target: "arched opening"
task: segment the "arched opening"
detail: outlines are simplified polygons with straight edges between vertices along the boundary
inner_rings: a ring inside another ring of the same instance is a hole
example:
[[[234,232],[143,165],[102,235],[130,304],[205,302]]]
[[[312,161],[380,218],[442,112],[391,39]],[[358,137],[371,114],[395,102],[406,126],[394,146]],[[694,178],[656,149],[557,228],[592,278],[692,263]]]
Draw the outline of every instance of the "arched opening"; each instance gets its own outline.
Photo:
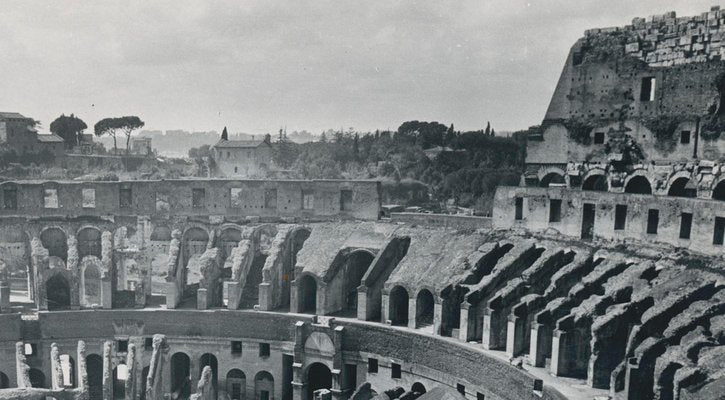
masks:
[[[440,332],[439,332],[442,336],[457,337],[460,327],[461,304],[463,303],[465,295],[464,291],[459,287],[448,286],[441,294],[442,300],[441,311],[442,309]]]
[[[629,180],[625,187],[625,193],[644,194],[652,194],[652,191],[650,183],[646,177],[640,175],[634,177]]]
[[[200,361],[200,378],[203,371],[204,367],[209,366],[212,371],[212,384],[214,396],[215,398],[218,388],[218,366],[217,359],[214,355],[209,353],[206,353],[201,356]]]
[[[416,300],[416,328],[428,326],[433,324],[434,312],[434,296],[430,291],[426,289],[419,290]]]
[[[549,187],[551,183],[552,184],[565,184],[566,182],[564,176],[558,173],[554,172],[550,172],[543,177],[540,182],[540,187]]]
[[[77,386],[76,379],[76,371],[74,358],[67,354],[63,354],[59,356],[61,369],[63,373],[63,379],[62,386],[69,388],[73,388]]]
[[[315,279],[309,275],[305,275],[300,278],[298,285],[299,302],[300,306],[300,312],[314,314],[316,313],[317,293],[317,285]]]
[[[173,398],[188,398],[191,392],[190,365],[190,360],[189,356],[182,352],[177,352],[171,358],[171,390]]]
[[[255,399],[266,400],[270,400],[274,398],[274,379],[270,372],[265,371],[261,371],[256,374],[254,384],[255,395]]]
[[[717,200],[721,200],[725,201],[725,180],[721,180],[715,187],[713,190],[712,194],[712,198]]]
[[[411,391],[415,394],[419,396],[426,393],[427,391],[425,387],[422,383],[418,382],[416,382],[411,386]]]
[[[36,388],[46,388],[45,380],[45,376],[42,371],[32,367],[29,371],[29,375],[31,387]]]
[[[242,238],[241,231],[237,228],[226,228],[221,232],[220,236],[220,240],[219,247],[221,251],[222,255],[222,261],[224,261],[230,256],[233,249],[237,247]]]
[[[150,277],[149,277],[152,295],[166,295],[166,279],[168,272],[169,246],[172,239],[172,234],[171,229],[165,226],[155,226],[150,236],[149,247],[151,256]]]
[[[46,294],[48,310],[61,310],[70,308],[70,290],[69,285],[65,277],[61,273],[56,273],[47,280],[46,285]]]
[[[118,400],[125,399],[125,386],[128,379],[128,368],[126,364],[122,363],[113,369],[113,398]]]
[[[13,229],[9,228],[0,232],[0,243],[5,243],[11,251],[3,253],[3,260],[14,283],[12,288],[13,292],[22,292],[22,297],[33,301],[34,287],[34,277],[32,271],[32,264],[30,260],[30,241],[27,234],[22,230],[17,228]],[[20,283],[21,279],[25,281],[22,286],[16,284]]]
[[[585,179],[582,185],[582,190],[593,191],[601,191],[606,192],[609,188],[606,176],[603,174],[594,174]]]
[[[237,369],[232,369],[227,373],[226,380],[226,390],[230,400],[244,400],[245,396],[246,380],[245,374],[241,370]]]
[[[357,289],[360,285],[363,277],[372,263],[374,256],[370,253],[366,251],[355,251],[349,255],[342,269],[343,277],[342,295],[343,305],[343,309],[349,311],[357,311]]]
[[[283,264],[283,268],[281,280],[281,290],[283,294],[281,307],[289,307],[290,303],[290,284],[295,278],[294,273],[294,269],[297,259],[297,255],[302,248],[305,241],[309,238],[311,231],[307,229],[299,229],[293,233],[293,237],[291,239],[289,256],[289,260]]]
[[[689,179],[685,177],[681,177],[676,179],[670,186],[668,192],[668,196],[681,197],[686,197],[693,198],[697,197],[697,186]]]
[[[103,363],[101,355],[91,354],[86,357],[86,365],[88,378],[89,392],[89,400],[103,400]]]
[[[389,315],[392,325],[407,326],[408,322],[408,309],[409,295],[405,288],[401,286],[396,286],[391,290],[389,298],[390,305],[389,306]]]
[[[63,260],[63,262],[67,262],[67,239],[65,233],[60,229],[56,227],[52,227],[43,231],[40,236],[41,243],[49,252],[49,256],[54,256]]]
[[[91,261],[84,261],[82,266],[83,272],[83,281],[81,286],[83,289],[83,301],[86,306],[101,305],[101,274],[99,268],[93,261],[98,259],[91,259]]]
[[[9,387],[9,379],[7,375],[5,373],[1,372],[0,373],[0,389],[10,388]]]
[[[80,230],[77,235],[78,245],[78,251],[79,259],[82,260],[84,256],[92,255],[101,258],[101,231],[96,228],[88,227]]]
[[[176,278],[184,280],[185,286],[181,302],[195,304],[196,302],[196,295],[202,276],[201,266],[198,261],[202,254],[206,251],[209,238],[207,232],[200,228],[195,227],[186,231],[183,236],[182,246],[183,264],[184,268],[182,274]]]
[[[252,264],[247,273],[245,284],[242,290],[242,295],[240,301],[240,308],[245,309],[250,309],[259,303],[259,286],[262,282],[263,278],[263,269],[266,261],[267,255],[261,252],[257,252],[253,259]]]
[[[308,388],[307,399],[313,399],[313,393],[320,389],[332,389],[332,375],[330,369],[325,364],[319,363],[314,363],[307,369],[307,384]]]
[[[202,255],[206,250],[209,238],[207,232],[200,228],[190,228],[184,233],[183,242],[183,258],[184,266],[187,266],[189,261],[192,257]]]

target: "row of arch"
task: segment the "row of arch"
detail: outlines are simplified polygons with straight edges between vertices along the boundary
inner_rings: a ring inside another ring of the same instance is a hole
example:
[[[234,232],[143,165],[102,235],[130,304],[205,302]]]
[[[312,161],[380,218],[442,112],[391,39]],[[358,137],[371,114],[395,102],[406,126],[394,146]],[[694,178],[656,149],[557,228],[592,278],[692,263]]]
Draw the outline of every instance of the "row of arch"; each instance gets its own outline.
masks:
[[[667,195],[677,197],[688,197],[693,198],[697,197],[697,185],[687,176],[675,176],[669,182]],[[648,178],[642,175],[635,175],[625,180],[624,193],[643,194],[653,194],[652,186]],[[609,186],[607,178],[604,173],[595,173],[586,177],[582,183],[582,190],[591,191],[609,191]],[[549,172],[540,180],[539,185],[542,187],[548,187],[552,184],[565,184],[565,178],[561,173],[555,172]],[[725,201],[725,179],[721,179],[713,188],[712,195],[712,199],[721,200]]]

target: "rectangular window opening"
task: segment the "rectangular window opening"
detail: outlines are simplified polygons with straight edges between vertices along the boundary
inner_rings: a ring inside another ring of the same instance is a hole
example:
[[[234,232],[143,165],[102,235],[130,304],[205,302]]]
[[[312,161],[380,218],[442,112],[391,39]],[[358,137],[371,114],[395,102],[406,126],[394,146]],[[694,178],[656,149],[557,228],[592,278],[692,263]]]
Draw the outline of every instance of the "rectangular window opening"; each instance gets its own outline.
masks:
[[[117,352],[122,353],[126,353],[128,350],[128,340],[118,340],[117,343]]]
[[[680,138],[680,143],[683,144],[688,144],[690,143],[691,133],[690,131],[681,131]]]
[[[240,341],[231,341],[231,353],[235,355],[241,355],[242,353],[242,342]]]
[[[400,379],[402,375],[401,370],[401,365],[396,363],[392,363],[391,366],[391,377],[394,379]]]
[[[716,217],[715,220],[713,240],[713,245],[723,245],[725,238],[725,217]]]
[[[604,132],[595,132],[594,137],[594,143],[597,144],[603,144],[604,142],[605,136]]]
[[[341,190],[340,199],[340,210],[343,211],[352,211],[353,209],[353,194],[352,190]]]
[[[311,190],[303,190],[302,193],[302,209],[306,210],[310,210],[314,209],[314,192]]]
[[[269,357],[270,355],[270,344],[268,343],[260,343],[259,346],[259,356],[262,357]]]
[[[647,228],[647,234],[658,234],[659,216],[659,210],[655,209],[651,209],[648,211]]]
[[[95,189],[89,188],[85,188],[83,189],[82,190],[82,207],[85,208],[94,208],[96,207],[95,196]]]
[[[477,392],[476,399],[479,400],[485,400],[485,395],[479,392]]]
[[[47,208],[52,208],[54,209],[59,207],[59,203],[58,198],[57,189],[45,189],[44,192],[44,207]]]
[[[690,239],[691,233],[693,214],[684,212],[681,215],[680,233],[679,236],[680,239]]]
[[[523,198],[519,197],[515,197],[515,220],[522,220],[523,218]]]
[[[643,77],[641,83],[640,101],[655,101],[655,87],[656,81],[654,77]]]
[[[558,199],[551,199],[550,202],[550,207],[549,222],[560,222],[561,220],[561,208],[562,200]]]
[[[265,208],[270,209],[276,209],[277,207],[277,189],[266,189],[265,192]]]
[[[615,217],[614,230],[624,230],[626,225],[627,209],[627,205],[618,204],[615,208]]]
[[[3,201],[5,209],[13,210],[17,210],[17,190],[14,188],[10,189],[4,189],[3,193],[3,197],[4,201]]]
[[[204,208],[205,206],[205,189],[201,188],[194,188],[196,189],[192,189],[192,204],[193,208]]]
[[[458,385],[457,383],[457,391],[463,395],[465,396],[466,392],[465,389],[465,385],[459,383]]]
[[[368,358],[368,373],[377,373],[378,371],[378,360],[375,358]]]
[[[131,188],[121,188],[119,192],[119,203],[121,208],[127,208],[131,207],[132,201],[132,193]]]
[[[146,337],[144,341],[144,348],[147,350],[152,350],[153,348],[153,338],[151,337]]]

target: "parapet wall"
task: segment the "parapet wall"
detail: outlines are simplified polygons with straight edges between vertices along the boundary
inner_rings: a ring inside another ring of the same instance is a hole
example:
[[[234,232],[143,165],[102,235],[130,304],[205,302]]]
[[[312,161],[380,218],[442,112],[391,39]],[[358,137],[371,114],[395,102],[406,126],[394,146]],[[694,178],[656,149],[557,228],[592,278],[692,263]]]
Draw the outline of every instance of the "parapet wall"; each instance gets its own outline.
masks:
[[[380,183],[375,181],[313,180],[220,180],[198,179],[186,180],[100,182],[51,182],[35,181],[5,182],[0,185],[0,216],[28,216],[37,217],[60,216],[68,218],[83,216],[131,216],[138,215],[211,216],[216,215],[239,216],[255,216],[271,218],[297,217],[304,219],[350,218],[372,220],[378,219],[380,207]]]
[[[710,255],[723,255],[723,244],[715,244],[716,218],[725,219],[725,202],[714,200],[678,198],[663,196],[570,190],[561,188],[499,187],[495,196],[493,226],[498,229],[524,228],[536,232],[555,231],[570,237],[587,239],[586,231],[590,229],[593,238],[627,242],[638,241],[656,244],[666,244]],[[683,214],[691,214],[692,218],[689,238],[682,238],[682,226]],[[618,205],[624,222],[622,229],[615,229]],[[560,202],[560,210],[558,218],[552,215],[552,200]],[[657,223],[653,222],[650,210],[657,210]],[[593,214],[585,215],[585,210],[593,206]],[[584,226],[587,220],[593,221],[590,228]],[[657,233],[651,233],[655,224]],[[517,202],[520,208],[517,214]]]

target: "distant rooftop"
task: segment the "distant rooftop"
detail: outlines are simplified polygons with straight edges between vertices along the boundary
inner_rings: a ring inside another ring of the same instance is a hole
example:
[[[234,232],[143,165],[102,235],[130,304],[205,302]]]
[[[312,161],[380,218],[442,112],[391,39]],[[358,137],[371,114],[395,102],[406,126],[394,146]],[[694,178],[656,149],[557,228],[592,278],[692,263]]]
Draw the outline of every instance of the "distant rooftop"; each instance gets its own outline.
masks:
[[[213,146],[219,148],[255,148],[266,142],[262,139],[258,140],[224,140],[222,139]]]
[[[27,119],[26,117],[21,114],[14,112],[0,112],[0,118],[5,119]]]
[[[38,141],[44,143],[61,143],[65,141],[59,136],[54,134],[53,134],[38,134],[37,137]]]

